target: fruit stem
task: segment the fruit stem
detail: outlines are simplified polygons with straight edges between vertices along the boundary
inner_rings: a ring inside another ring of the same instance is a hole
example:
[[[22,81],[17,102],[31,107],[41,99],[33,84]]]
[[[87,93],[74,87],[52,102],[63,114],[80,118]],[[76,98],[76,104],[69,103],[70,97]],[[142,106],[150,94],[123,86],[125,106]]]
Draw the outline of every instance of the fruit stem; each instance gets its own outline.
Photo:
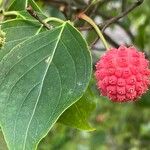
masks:
[[[93,27],[102,41],[107,51],[108,49],[109,51],[109,47],[102,33],[99,28],[93,20],[85,14],[84,13],[80,13],[77,17],[86,21]]]

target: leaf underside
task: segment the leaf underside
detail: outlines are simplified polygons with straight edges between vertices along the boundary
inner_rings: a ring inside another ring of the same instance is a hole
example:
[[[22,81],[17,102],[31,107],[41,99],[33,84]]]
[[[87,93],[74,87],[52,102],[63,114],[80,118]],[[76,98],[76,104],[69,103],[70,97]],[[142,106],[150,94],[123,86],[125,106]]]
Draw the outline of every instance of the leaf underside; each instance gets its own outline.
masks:
[[[95,130],[95,129],[91,127],[92,126],[88,123],[88,119],[90,118],[91,113],[96,107],[96,102],[92,99],[94,98],[93,93],[92,93],[90,88],[88,88],[86,92],[84,94],[80,99],[79,101],[78,101],[66,110],[60,117],[58,121],[59,122],[66,125],[70,127],[76,128],[82,130],[92,131]]]
[[[18,38],[13,41],[13,37],[10,33],[9,35],[10,25],[8,29],[7,27],[10,23],[5,23],[2,27],[7,35],[7,42],[0,52],[0,124],[9,148],[11,150],[31,150],[36,148],[38,143],[47,133],[62,113],[82,96],[88,85],[91,75],[91,57],[86,44],[79,32],[71,25],[67,22],[60,26],[49,31],[45,31],[35,36],[35,34],[39,28],[39,25],[35,23],[35,28],[31,28],[31,32],[30,34],[26,32],[26,28],[24,23],[15,22],[11,21],[12,24],[16,23],[18,26],[17,30],[12,25],[12,29],[14,28],[14,34]],[[20,32],[19,37],[16,31]]]

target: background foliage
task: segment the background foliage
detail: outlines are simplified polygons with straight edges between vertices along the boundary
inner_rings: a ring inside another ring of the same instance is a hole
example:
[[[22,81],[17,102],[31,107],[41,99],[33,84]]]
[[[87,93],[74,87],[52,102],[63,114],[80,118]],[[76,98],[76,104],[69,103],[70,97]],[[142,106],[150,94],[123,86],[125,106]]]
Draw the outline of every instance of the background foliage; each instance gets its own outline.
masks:
[[[109,101],[105,98],[100,96],[95,87],[94,81],[92,81],[89,87],[91,92],[95,94],[86,96],[92,101],[96,101],[97,107],[95,113],[92,113],[91,119],[92,125],[96,130],[91,132],[79,131],[79,130],[70,128],[59,123],[56,124],[49,133],[40,143],[37,150],[121,150],[149,150],[150,148],[150,104],[150,92],[149,92],[141,98],[141,100],[135,103],[119,104],[113,103]],[[150,60],[150,41],[149,43],[150,35],[150,17],[149,0],[145,0],[143,4],[139,7],[132,11],[128,16],[124,16],[121,20],[117,21],[112,25],[105,30],[105,35],[108,41],[112,46],[116,47],[120,44],[124,43],[128,45],[134,45],[142,51],[146,53],[147,56]],[[63,0],[59,1],[51,0],[38,0],[37,2],[41,7],[49,16],[53,16],[58,17],[64,19],[75,20],[75,15],[78,11],[83,10],[88,7],[88,1],[78,0]],[[86,13],[93,18],[98,23],[104,22],[104,21],[117,15],[121,12],[125,10],[129,7],[131,3],[135,2],[137,0],[111,0],[103,1],[101,0],[100,2],[90,8]],[[93,30],[84,30],[83,33],[85,37],[88,41],[91,46],[91,50],[93,57],[93,65],[98,57],[102,54],[104,49],[100,41],[95,44],[92,43],[97,37]],[[1,133],[0,142],[0,150],[7,150],[2,134]],[[75,24],[81,26],[88,26],[84,22],[79,21]]]

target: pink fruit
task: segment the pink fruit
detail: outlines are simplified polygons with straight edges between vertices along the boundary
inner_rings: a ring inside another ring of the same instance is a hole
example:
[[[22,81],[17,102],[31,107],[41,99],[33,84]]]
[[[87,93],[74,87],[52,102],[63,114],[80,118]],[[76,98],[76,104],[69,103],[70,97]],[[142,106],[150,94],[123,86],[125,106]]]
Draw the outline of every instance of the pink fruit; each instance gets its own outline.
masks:
[[[145,56],[142,52],[138,52],[136,48],[132,47],[128,48],[124,46],[120,46],[118,49],[114,48],[112,48],[105,53],[96,64],[96,70],[95,75],[97,82],[97,86],[103,96],[107,96],[111,100],[117,102],[121,102],[134,101],[138,99],[144,93],[148,90],[148,86],[150,85],[150,75],[149,62],[146,58],[145,60]]]

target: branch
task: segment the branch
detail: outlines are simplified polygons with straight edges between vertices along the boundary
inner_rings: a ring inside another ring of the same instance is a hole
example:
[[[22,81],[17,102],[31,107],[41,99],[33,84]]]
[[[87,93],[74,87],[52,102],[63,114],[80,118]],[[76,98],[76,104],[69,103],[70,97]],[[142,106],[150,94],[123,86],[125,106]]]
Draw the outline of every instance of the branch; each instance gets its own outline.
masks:
[[[134,9],[143,3],[144,0],[138,0],[134,3],[120,14],[118,16],[111,18],[106,16],[107,19],[109,19],[104,22],[98,25],[101,30],[102,28],[103,33],[105,29],[113,23],[115,23],[122,27],[124,29],[123,23],[122,25],[118,20],[121,18],[125,16]],[[105,35],[106,38],[109,42],[110,43],[115,47],[118,47],[119,44],[111,38],[106,34]],[[77,28],[80,30],[89,30],[94,29],[90,26],[91,27],[87,26],[85,26]],[[131,32],[130,31],[126,31],[127,33],[131,38],[132,40],[133,38],[133,36]],[[96,40],[91,44],[92,48],[98,40],[98,38],[94,39]]]
[[[144,0],[137,0],[137,2],[133,3],[129,8],[120,14],[119,15],[107,20],[104,22],[98,25],[102,30],[103,33],[105,29],[112,24],[116,22],[118,22],[118,20],[122,18],[132,11],[134,9],[143,3]],[[85,26],[83,27],[79,27],[79,30],[91,30],[92,29],[91,25],[89,28],[89,26]]]
[[[117,21],[128,14],[129,13],[134,9],[140,5],[145,1],[143,0],[137,0],[137,2],[133,3],[130,7],[123,12],[117,16],[112,18],[104,23],[105,24],[103,28],[102,29],[103,33],[105,29],[113,23]]]
[[[28,6],[26,9],[30,15],[40,22],[41,24],[49,30],[52,28],[50,27],[49,24],[46,23],[42,20],[40,18],[36,13],[31,6]]]
[[[119,20],[118,20],[114,23],[117,25],[121,27],[126,33],[127,35],[128,33],[128,35],[133,42],[134,38],[134,37],[132,33],[128,27],[126,27],[126,26],[123,22],[119,22]],[[101,12],[97,12],[99,16],[100,15],[102,18],[109,20],[108,19],[112,18],[112,16],[108,16],[105,14]],[[104,23],[98,26],[102,27],[100,28],[104,27]]]

